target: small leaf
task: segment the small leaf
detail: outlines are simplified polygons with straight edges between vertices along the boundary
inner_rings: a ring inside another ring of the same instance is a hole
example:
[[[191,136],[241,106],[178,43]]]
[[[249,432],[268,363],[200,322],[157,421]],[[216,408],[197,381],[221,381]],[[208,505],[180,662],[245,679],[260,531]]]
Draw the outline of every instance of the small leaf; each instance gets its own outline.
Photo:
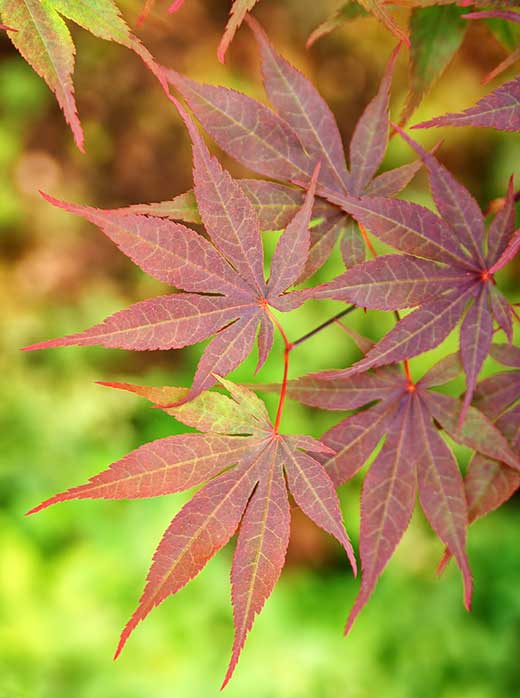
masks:
[[[467,126],[492,128],[505,131],[520,131],[520,76],[511,81],[504,84],[483,98],[475,105],[459,113],[449,113],[421,123],[414,126],[414,128],[423,128],[447,126]]]
[[[168,87],[162,71],[150,53],[130,31],[112,0],[98,0],[94,3],[82,0],[0,0],[0,12],[4,22],[17,28],[9,36],[23,57],[54,93],[74,136],[78,148],[84,153],[84,136],[77,112],[72,77],[74,67],[75,47],[68,28],[62,17],[68,18],[97,37],[120,44],[134,51],[159,81],[167,95]]]
[[[359,17],[365,17],[369,14],[366,9],[359,4],[356,0],[350,0],[338,8],[333,15],[318,26],[310,35],[306,43],[306,47],[310,48],[317,40],[330,33],[340,26],[345,22],[351,21]]]
[[[230,18],[229,20],[224,34],[219,45],[217,55],[220,62],[224,63],[226,52],[236,32],[246,17],[248,12],[253,9],[258,0],[234,0],[231,10]]]
[[[455,238],[466,247],[475,263],[479,265],[484,263],[483,251],[482,247],[485,229],[484,217],[477,203],[465,187],[458,183],[448,170],[431,154],[426,151],[400,128],[395,126],[403,139],[415,150],[426,166],[429,176],[431,189],[435,204],[439,212],[455,233]]]
[[[424,303],[420,308],[414,311],[398,322],[396,326],[359,362],[341,372],[340,376],[345,377],[376,367],[400,361],[420,354],[433,348],[442,342],[455,327],[469,300],[472,289],[461,287],[459,291],[446,295],[440,299]]]
[[[169,69],[165,74],[169,81],[182,95],[205,129],[226,152],[252,170],[266,176],[291,181],[296,177],[303,177],[306,181],[312,173],[313,164],[306,155],[298,137],[288,124],[271,110],[249,97],[238,92],[222,87],[216,87],[195,82]]]
[[[487,255],[486,260],[489,267],[496,263],[505,251],[513,235],[515,227],[515,217],[514,182],[512,176],[509,181],[507,193],[504,204],[495,216],[489,227],[488,234]]]
[[[135,628],[152,610],[169,596],[176,593],[201,571],[206,564],[230,539],[237,529],[250,496],[258,480],[259,470],[248,464],[226,472],[210,482],[193,497],[176,516],[166,531],[154,555],[153,563],[148,574],[146,585],[136,610],[123,630],[114,658],[119,656],[128,638]]]
[[[228,436],[220,436],[213,434],[184,434],[170,437],[146,444],[110,466],[109,469],[90,479],[87,484],[72,488],[45,501],[27,513],[33,514],[53,504],[74,499],[129,499],[155,497],[182,491],[189,489],[209,479],[242,458],[252,446],[249,441]]]

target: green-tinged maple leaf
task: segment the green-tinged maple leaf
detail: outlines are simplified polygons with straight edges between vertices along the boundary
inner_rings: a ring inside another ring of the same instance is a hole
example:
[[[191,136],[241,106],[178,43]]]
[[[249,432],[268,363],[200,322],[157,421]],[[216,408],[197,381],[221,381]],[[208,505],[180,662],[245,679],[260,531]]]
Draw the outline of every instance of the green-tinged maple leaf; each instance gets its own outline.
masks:
[[[16,30],[9,33],[11,40],[21,54],[54,93],[73,133],[75,141],[80,150],[84,150],[84,135],[78,115],[72,78],[74,68],[75,48],[65,19],[71,20],[97,37],[120,44],[134,51],[158,79],[167,93],[168,89],[161,70],[150,53],[130,31],[113,0],[0,0],[0,18]]]
[[[410,17],[410,84],[408,97],[401,116],[402,123],[407,121],[426,93],[440,76],[448,65],[462,43],[468,23],[461,16],[465,10],[452,5],[444,5],[437,7],[417,8],[412,11]]]
[[[203,393],[188,404],[165,410],[180,421],[204,432],[171,436],[142,446],[83,484],[52,497],[33,509],[33,513],[58,502],[75,499],[132,499],[160,496],[182,491],[207,482],[172,520],[155,552],[145,587],[138,606],[124,630],[116,652],[118,656],[131,633],[150,611],[196,576],[206,564],[239,530],[231,572],[232,596],[235,631],[231,660],[223,685],[230,679],[253,621],[272,592],[284,565],[289,536],[290,519],[289,492],[305,514],[324,530],[336,538],[345,550],[355,573],[356,563],[351,544],[344,528],[338,499],[331,479],[313,454],[331,453],[331,449],[309,436],[282,436],[274,431],[264,404],[252,391],[223,379],[219,379],[232,397],[217,393]],[[183,388],[149,388],[124,384],[106,384],[142,395],[160,406],[167,402],[178,402],[187,391]]]

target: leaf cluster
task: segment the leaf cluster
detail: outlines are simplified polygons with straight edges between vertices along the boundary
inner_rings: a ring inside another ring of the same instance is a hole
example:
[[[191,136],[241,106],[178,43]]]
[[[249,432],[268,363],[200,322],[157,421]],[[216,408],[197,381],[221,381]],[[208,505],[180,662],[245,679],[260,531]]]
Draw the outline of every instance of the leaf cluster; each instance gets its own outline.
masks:
[[[128,350],[178,349],[209,339],[189,388],[106,384],[138,394],[198,432],[173,436],[143,445],[85,483],[48,499],[31,511],[70,499],[131,499],[160,496],[200,487],[168,527],[156,551],[139,604],[122,634],[116,657],[139,622],[156,606],[183,587],[239,530],[231,572],[235,638],[225,684],[231,676],[249,630],[282,573],[289,538],[290,496],[306,515],[342,544],[355,574],[357,560],[343,524],[336,488],[352,479],[380,447],[363,481],[360,526],[361,589],[347,622],[347,631],[368,599],[408,525],[418,496],[423,512],[446,549],[442,566],[453,556],[463,576],[465,607],[471,607],[472,580],[466,545],[468,524],[508,500],[520,483],[520,356],[513,342],[518,313],[499,288],[495,274],[514,259],[520,247],[520,233],[515,224],[515,191],[512,177],[499,210],[489,223],[471,193],[431,154],[389,119],[392,73],[401,45],[391,54],[379,88],[360,117],[350,140],[347,159],[335,117],[311,82],[275,50],[259,23],[247,14],[254,2],[235,2],[221,53],[244,18],[261,53],[263,83],[272,108],[229,88],[199,83],[177,72],[160,68],[126,27],[111,0],[88,4],[57,0],[0,1],[1,19],[18,30],[11,38],[56,93],[80,147],[83,143],[71,84],[73,49],[63,16],[136,51],[157,76],[186,126],[193,148],[193,189],[165,202],[105,211],[44,196],[48,202],[96,225],[133,263],[174,291],[135,304],[80,332],[30,345],[26,349],[100,345]],[[294,342],[287,337],[279,314],[329,298],[348,304],[342,316],[358,308],[396,314],[396,326],[375,344],[350,332],[365,356],[353,366],[288,379],[290,356],[307,337],[326,330],[336,317]],[[274,420],[253,390],[225,379],[258,345],[258,372],[273,348],[274,331],[279,331],[285,345],[282,384],[253,386],[280,394]],[[466,114],[435,119],[431,126],[465,120],[465,124],[518,129],[517,80],[499,89]],[[305,435],[281,435],[280,420],[286,397],[316,408],[350,413],[318,440]],[[412,376],[408,359],[437,347],[459,324],[459,352],[442,360],[418,380]],[[396,197],[422,166],[427,170],[436,212]],[[261,178],[234,179],[212,155],[195,124],[194,117],[224,151]],[[418,159],[399,168],[380,173],[391,129],[410,145]],[[434,76],[423,47],[412,40],[412,54],[422,67],[404,112],[409,114]],[[346,271],[325,284],[313,285],[312,278],[339,243]],[[475,451],[464,480],[445,436]],[[412,23],[423,27],[458,8],[442,7],[414,9]],[[282,229],[266,279],[262,234]],[[405,41],[383,4],[364,1],[363,8],[377,16]],[[464,373],[466,390],[457,400],[437,389]],[[489,354],[508,369],[478,382],[482,367]],[[56,35],[51,51],[34,45],[35,32],[41,37]],[[397,252],[377,257],[373,237]],[[506,343],[492,342],[496,333],[503,333]],[[505,18],[492,9],[484,18]],[[229,394],[210,390],[216,383]]]

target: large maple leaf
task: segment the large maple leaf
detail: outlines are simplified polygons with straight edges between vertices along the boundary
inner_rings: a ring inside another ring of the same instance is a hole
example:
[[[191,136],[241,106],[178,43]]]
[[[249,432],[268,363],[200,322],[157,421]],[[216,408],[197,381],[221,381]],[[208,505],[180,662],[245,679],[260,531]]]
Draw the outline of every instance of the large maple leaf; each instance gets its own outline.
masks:
[[[140,302],[107,318],[104,322],[79,333],[29,346],[27,350],[74,345],[94,345],[135,350],[172,349],[196,343],[217,333],[200,360],[189,395],[193,397],[214,383],[213,373],[225,375],[239,365],[249,354],[254,344],[258,328],[259,368],[265,360],[273,343],[273,326],[269,306],[283,310],[295,307],[305,299],[301,296],[293,298],[284,292],[296,282],[304,269],[309,247],[309,230],[318,166],[315,171],[305,201],[289,223],[279,240],[271,262],[270,279],[265,282],[263,251],[258,219],[252,205],[241,188],[210,154],[200,135],[180,106],[193,142],[195,198],[210,241],[181,224],[140,215],[124,215],[66,203],[46,196],[47,200],[59,207],[82,216],[94,223],[127,255],[146,272],[163,282],[186,291]]]
[[[73,499],[130,499],[160,496],[189,489],[209,480],[179,512],[168,527],[156,551],[138,607],[123,631],[116,653],[117,658],[132,631],[151,610],[197,575],[211,558],[239,531],[231,572],[235,636],[230,664],[223,685],[230,679],[249,630],[275,585],[283,568],[289,537],[290,515],[288,490],[301,510],[320,527],[336,538],[344,548],[355,573],[356,563],[352,547],[343,525],[338,499],[333,484],[322,465],[310,453],[328,453],[330,449],[309,436],[283,436],[275,433],[263,402],[247,389],[220,378],[232,398],[219,393],[204,393],[191,402],[167,411],[181,421],[204,432],[171,436],[140,447],[85,484],[72,488],[45,501],[30,513],[35,512],[55,503]],[[107,384],[143,395],[155,403],[181,402],[188,392],[182,388],[151,388],[121,384]]]
[[[520,474],[520,462],[503,435],[479,409],[470,406],[464,425],[458,427],[458,417],[461,407],[460,401],[431,389],[457,377],[462,369],[458,355],[452,355],[439,362],[415,384],[393,365],[345,378],[340,371],[311,375],[288,382],[287,395],[305,404],[329,410],[355,410],[368,406],[343,420],[323,435],[322,441],[336,453],[323,464],[336,486],[351,479],[363,466],[383,437],[384,442],[364,480],[361,498],[360,552],[362,564],[361,589],[347,622],[347,632],[370,596],[378,579],[407,528],[414,508],[417,491],[422,508],[432,527],[454,557],[463,575],[465,606],[470,607],[472,583],[466,549],[467,508],[463,483],[455,457],[437,429],[436,423],[455,441],[476,450],[485,457],[495,459],[507,464],[517,478]]]
[[[275,50],[257,21],[250,17],[246,19],[257,40],[261,52],[264,87],[276,112],[248,96],[227,88],[199,83],[170,70],[165,75],[181,94],[204,128],[224,151],[254,172],[287,184],[301,185],[307,182],[317,162],[321,163],[316,192],[324,199],[344,194],[393,196],[404,188],[419,169],[419,161],[377,175],[387,147],[389,127],[389,104],[392,73],[398,49],[393,53],[378,91],[358,121],[350,145],[350,170],[346,164],[344,151],[337,123],[328,106],[311,83]],[[310,275],[326,261],[339,238],[346,267],[365,259],[365,247],[359,230],[342,207],[320,201],[314,216],[323,219],[312,231],[310,253],[303,278]],[[288,201],[292,206],[302,195],[298,190],[278,183],[262,182],[261,202],[281,221],[289,214]],[[176,202],[158,204],[147,209],[150,213],[178,216],[179,207]]]
[[[456,181],[446,168],[399,129],[403,137],[419,154],[428,170],[433,198],[442,217],[417,204],[378,197],[346,197],[337,201],[379,239],[406,254],[385,255],[353,267],[332,281],[313,290],[312,295],[317,298],[334,298],[372,309],[395,310],[420,306],[402,320],[359,362],[344,371],[345,375],[404,360],[434,348],[454,329],[459,320],[463,318],[460,334],[460,353],[467,381],[467,388],[461,419],[470,403],[480,369],[492,343],[494,319],[512,341],[512,308],[494,283],[494,274],[513,258],[520,246],[520,230],[514,232],[515,220],[513,184],[511,180],[504,207],[491,223],[486,241],[484,215],[470,193]]]
[[[16,29],[9,34],[12,42],[24,58],[53,91],[73,133],[76,144],[83,152],[84,136],[77,110],[72,79],[74,67],[75,47],[68,28],[63,18],[69,19],[99,38],[118,43],[134,51],[159,80],[167,93],[168,88],[161,70],[150,53],[129,29],[113,0],[27,0],[0,0],[0,16],[4,22]]]

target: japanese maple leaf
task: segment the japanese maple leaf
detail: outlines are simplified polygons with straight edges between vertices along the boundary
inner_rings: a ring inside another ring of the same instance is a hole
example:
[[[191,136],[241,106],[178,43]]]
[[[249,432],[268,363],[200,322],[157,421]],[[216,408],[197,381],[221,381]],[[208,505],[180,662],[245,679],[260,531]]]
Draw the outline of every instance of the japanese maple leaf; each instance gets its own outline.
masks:
[[[312,84],[274,49],[262,28],[251,16],[247,20],[260,46],[264,86],[276,112],[248,96],[227,88],[201,84],[170,70],[166,74],[171,83],[176,87],[205,129],[228,154],[256,173],[287,184],[306,185],[317,162],[322,163],[317,185],[317,195],[328,199],[348,193],[355,196],[363,194],[393,196],[405,187],[420,167],[420,161],[376,175],[384,156],[388,141],[389,121],[388,113],[392,73],[398,49],[392,54],[377,94],[368,105],[357,124],[350,145],[350,169],[347,168],[343,147],[337,123],[329,108]],[[341,238],[341,250],[346,265],[350,266],[366,258],[364,244],[357,226],[341,207],[320,202],[316,216],[325,218],[311,233],[311,247],[303,279],[315,272],[328,258],[337,240]],[[268,202],[273,216],[278,201],[280,217],[285,215],[287,202],[301,195],[298,191],[278,183],[263,182],[262,201]],[[159,210],[168,211],[168,204],[159,204]]]
[[[171,436],[144,445],[115,463],[85,484],[70,489],[43,502],[32,513],[58,502],[74,499],[129,499],[159,496],[182,491],[207,482],[173,519],[156,550],[139,605],[123,631],[116,653],[117,657],[133,630],[151,610],[197,575],[211,558],[239,531],[231,572],[235,636],[230,664],[223,685],[230,679],[249,630],[275,585],[283,568],[289,537],[290,514],[288,490],[301,510],[320,527],[336,538],[344,548],[355,573],[356,563],[351,544],[343,525],[338,499],[332,482],[321,464],[310,453],[327,453],[331,450],[309,436],[282,436],[274,431],[264,404],[251,391],[220,378],[233,399],[218,393],[204,393],[193,401],[168,412],[184,423],[205,432]],[[111,384],[147,397],[154,403],[179,402],[188,391],[181,388],[150,388],[120,384]]]
[[[351,479],[363,466],[383,437],[384,442],[364,480],[361,497],[360,553],[362,565],[361,589],[347,622],[347,633],[372,592],[378,579],[407,528],[414,508],[417,490],[422,508],[432,527],[454,557],[463,575],[465,606],[470,607],[472,584],[466,549],[467,509],[462,478],[455,457],[435,426],[439,424],[451,438],[491,458],[499,459],[520,475],[520,462],[502,434],[483,413],[474,407],[470,407],[463,427],[458,427],[458,417],[461,407],[460,400],[430,389],[455,378],[462,369],[457,355],[451,355],[440,362],[415,383],[408,379],[394,366],[386,366],[371,372],[345,377],[338,371],[311,375],[289,382],[287,395],[305,404],[329,410],[354,410],[369,405],[366,409],[349,416],[327,432],[321,440],[336,452],[323,465],[336,486]]]
[[[473,106],[459,113],[449,113],[415,125],[413,128],[425,128],[445,126],[463,126],[486,127],[504,131],[520,131],[520,76],[502,85],[484,97]]]
[[[11,40],[23,57],[54,93],[74,136],[78,149],[84,150],[84,136],[78,115],[72,79],[75,55],[75,47],[64,18],[71,20],[99,38],[118,43],[134,51],[158,79],[167,93],[168,88],[161,70],[150,53],[130,31],[113,0],[11,0],[0,0],[0,16],[3,22],[15,28],[10,35]]]
[[[401,124],[405,123],[419,105],[425,95],[440,77],[448,66],[462,44],[467,28],[467,23],[462,17],[464,10],[452,4],[443,4],[442,6],[422,7],[417,7],[412,10],[409,21],[410,47],[410,71],[409,92],[401,116]]]
[[[73,345],[94,345],[135,350],[171,349],[190,345],[217,334],[207,347],[198,365],[189,399],[214,384],[213,373],[228,374],[249,355],[254,344],[258,328],[259,368],[265,360],[273,343],[273,329],[269,306],[283,310],[298,306],[303,300],[284,293],[302,274],[309,248],[309,227],[318,167],[315,172],[303,205],[287,226],[278,243],[272,259],[269,282],[265,282],[263,251],[258,220],[253,207],[241,188],[210,154],[196,129],[180,106],[193,142],[195,195],[200,213],[210,240],[180,224],[141,215],[128,216],[70,204],[46,196],[47,200],[96,224],[127,255],[146,272],[163,282],[186,291],[139,302],[85,331],[30,346],[28,350]]]
[[[494,320],[511,340],[512,334],[512,311],[508,302],[495,285],[494,274],[513,258],[520,246],[520,230],[514,231],[515,221],[513,184],[511,180],[504,207],[497,215],[489,227],[485,252],[485,223],[483,214],[470,193],[456,181],[446,168],[399,129],[402,136],[419,154],[428,170],[433,198],[442,217],[417,204],[378,197],[345,197],[340,204],[379,239],[406,254],[385,255],[353,267],[330,282],[316,288],[313,292],[315,298],[334,298],[372,309],[392,310],[419,307],[398,323],[362,360],[342,373],[347,375],[374,367],[401,361],[429,350],[441,343],[463,317],[460,333],[460,353],[468,385],[461,415],[461,421],[470,403],[480,369],[491,345]]]

